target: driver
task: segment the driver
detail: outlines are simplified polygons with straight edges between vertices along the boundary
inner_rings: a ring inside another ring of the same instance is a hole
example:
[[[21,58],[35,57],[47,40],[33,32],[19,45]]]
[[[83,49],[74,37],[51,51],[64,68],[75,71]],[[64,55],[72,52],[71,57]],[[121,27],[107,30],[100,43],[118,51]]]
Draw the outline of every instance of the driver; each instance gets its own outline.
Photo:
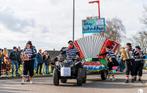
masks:
[[[79,57],[79,52],[78,51],[75,47],[73,41],[70,40],[68,43],[69,44],[67,50],[66,49],[66,54],[67,62],[71,63],[72,61],[73,63],[74,59],[76,59],[78,55]]]

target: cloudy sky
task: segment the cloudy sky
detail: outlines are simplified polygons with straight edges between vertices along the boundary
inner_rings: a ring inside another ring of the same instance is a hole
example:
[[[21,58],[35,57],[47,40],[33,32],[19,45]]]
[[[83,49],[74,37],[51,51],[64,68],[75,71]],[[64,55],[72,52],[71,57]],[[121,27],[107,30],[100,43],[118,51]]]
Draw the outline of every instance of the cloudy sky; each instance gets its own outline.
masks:
[[[34,45],[38,48],[51,49],[55,48],[56,49],[60,49],[61,46],[65,46],[67,41],[72,38],[72,0],[0,0],[0,47],[4,47],[11,48],[15,45],[15,46],[19,46],[24,47],[26,41],[31,40],[32,40]],[[147,1],[145,0],[101,0],[101,16],[106,18],[107,20],[116,17],[122,20],[124,25],[125,25],[127,33],[127,36],[130,37],[138,31],[140,31],[143,27],[143,26],[140,22],[140,18],[142,17],[143,13],[143,6],[147,6]],[[81,32],[81,20],[86,18],[88,16],[97,16],[97,6],[88,4],[89,0],[76,0],[76,38],[80,38],[82,36]]]

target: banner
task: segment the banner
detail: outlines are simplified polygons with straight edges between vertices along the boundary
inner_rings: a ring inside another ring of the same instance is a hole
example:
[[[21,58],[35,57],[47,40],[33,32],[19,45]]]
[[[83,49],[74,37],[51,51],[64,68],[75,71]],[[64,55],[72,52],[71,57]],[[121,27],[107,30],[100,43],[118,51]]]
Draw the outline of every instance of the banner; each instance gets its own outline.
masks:
[[[98,19],[97,17],[91,17],[93,18],[89,18],[87,19],[82,21],[82,32],[83,34],[90,33],[97,33],[106,31],[106,29],[105,18]]]

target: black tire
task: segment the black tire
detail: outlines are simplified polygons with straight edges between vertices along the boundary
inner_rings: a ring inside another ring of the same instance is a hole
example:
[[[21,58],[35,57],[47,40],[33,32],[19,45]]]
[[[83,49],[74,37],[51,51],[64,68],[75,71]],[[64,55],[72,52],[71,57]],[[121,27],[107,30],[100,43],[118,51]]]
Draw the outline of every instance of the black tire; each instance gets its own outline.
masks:
[[[82,68],[80,68],[78,69],[77,78],[77,86],[82,86],[83,80],[82,76],[81,78],[82,74]]]
[[[59,84],[59,76],[58,71],[59,70],[55,69],[53,71],[53,84],[56,86],[60,85]]]
[[[61,83],[67,83],[67,79],[61,79]]]
[[[106,80],[108,75],[108,71],[101,71],[101,78],[102,80]]]
[[[83,77],[82,83],[86,83],[87,77],[86,69],[83,69],[84,76]]]

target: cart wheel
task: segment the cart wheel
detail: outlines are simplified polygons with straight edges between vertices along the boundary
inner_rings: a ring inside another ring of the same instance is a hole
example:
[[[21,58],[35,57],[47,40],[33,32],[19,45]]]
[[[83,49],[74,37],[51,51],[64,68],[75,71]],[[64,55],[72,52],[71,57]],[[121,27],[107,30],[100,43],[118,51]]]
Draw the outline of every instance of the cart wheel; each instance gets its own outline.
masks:
[[[53,84],[57,86],[59,85],[59,77],[58,70],[55,68],[53,72]]]
[[[108,75],[108,72],[106,71],[101,71],[101,78],[102,80],[106,80]]]
[[[82,68],[80,68],[78,69],[77,80],[77,84],[78,86],[82,86],[83,78],[81,77],[83,73],[82,72]]]
[[[61,79],[61,83],[66,83],[67,81],[67,79]]]

